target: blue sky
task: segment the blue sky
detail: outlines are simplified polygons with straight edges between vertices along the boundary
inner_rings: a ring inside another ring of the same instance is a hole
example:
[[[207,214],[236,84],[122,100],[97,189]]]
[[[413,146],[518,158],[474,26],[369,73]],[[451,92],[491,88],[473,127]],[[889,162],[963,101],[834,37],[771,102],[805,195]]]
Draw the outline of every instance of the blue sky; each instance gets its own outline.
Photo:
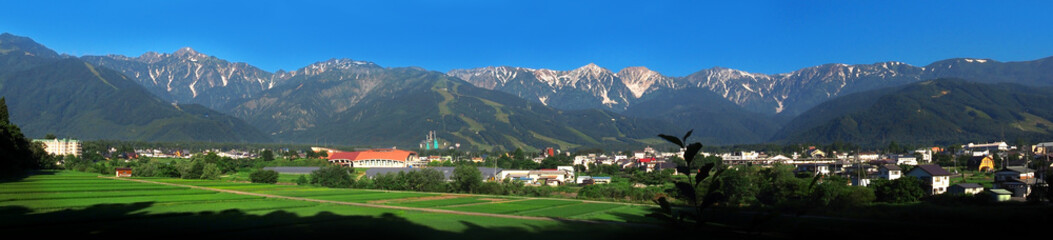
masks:
[[[1053,1],[584,1],[375,1],[371,2],[259,1],[33,1],[6,1],[7,10],[0,14],[0,31],[29,37],[57,51],[78,56],[112,54],[136,56],[148,51],[171,52],[185,46],[224,59],[252,64],[269,71],[292,70],[332,58],[348,58],[375,62],[384,66],[417,66],[436,71],[502,65],[569,70],[592,62],[615,71],[628,66],[645,66],[669,76],[683,76],[709,67],[720,66],[762,73],[781,73],[825,63],[865,64],[895,60],[919,66],[954,57],[990,58],[1001,61],[1021,61],[1053,56]]]

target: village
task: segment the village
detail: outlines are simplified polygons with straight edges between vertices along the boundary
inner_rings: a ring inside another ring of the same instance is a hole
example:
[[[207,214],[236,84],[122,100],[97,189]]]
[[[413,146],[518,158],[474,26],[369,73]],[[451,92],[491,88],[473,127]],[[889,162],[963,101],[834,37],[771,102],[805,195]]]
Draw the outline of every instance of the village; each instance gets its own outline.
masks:
[[[987,191],[995,201],[1022,200],[1029,196],[1035,189],[1047,186],[1044,173],[1049,170],[1053,148],[1053,141],[1027,146],[1011,146],[1005,142],[970,143],[954,147],[953,150],[936,147],[914,149],[908,153],[891,153],[869,152],[850,153],[833,151],[827,152],[815,147],[808,147],[804,152],[785,155],[753,151],[723,152],[701,152],[700,156],[719,160],[724,167],[748,166],[769,167],[779,165],[792,166],[797,176],[839,176],[851,180],[845,184],[865,187],[876,179],[893,180],[904,177],[917,178],[929,194],[976,194]],[[547,158],[559,157],[568,160],[553,168],[514,169],[497,167],[497,158],[493,156],[449,155],[421,155],[415,151],[396,149],[366,149],[355,151],[345,151],[323,147],[313,147],[304,151],[279,150],[280,154],[291,159],[302,158],[323,160],[332,164],[364,169],[364,176],[372,178],[378,175],[432,168],[444,173],[444,178],[449,182],[455,163],[476,165],[486,181],[515,181],[531,186],[589,185],[610,183],[613,179],[609,174],[587,175],[590,169],[598,166],[643,172],[670,171],[675,175],[683,150],[677,152],[659,151],[649,146],[641,150],[613,153],[590,153],[577,155],[550,148],[527,158],[540,165]],[[107,158],[161,158],[188,159],[196,155],[185,149],[138,149],[123,153],[112,148],[103,155]],[[67,139],[38,139],[53,155],[80,154],[79,141]],[[229,150],[209,149],[200,153],[214,153],[221,157],[236,159],[257,159],[261,150]],[[285,174],[302,174],[317,170],[318,166],[267,167]],[[936,161],[937,156],[949,157],[952,161]]]

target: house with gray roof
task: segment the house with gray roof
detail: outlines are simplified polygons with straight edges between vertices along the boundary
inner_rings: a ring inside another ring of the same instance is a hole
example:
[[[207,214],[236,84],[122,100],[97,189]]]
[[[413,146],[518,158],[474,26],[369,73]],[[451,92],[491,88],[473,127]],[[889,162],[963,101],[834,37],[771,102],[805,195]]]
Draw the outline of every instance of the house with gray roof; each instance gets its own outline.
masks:
[[[918,178],[922,183],[924,188],[930,189],[930,195],[942,194],[946,192],[949,185],[949,179],[953,174],[949,172],[937,165],[919,165],[909,171],[906,175]]]

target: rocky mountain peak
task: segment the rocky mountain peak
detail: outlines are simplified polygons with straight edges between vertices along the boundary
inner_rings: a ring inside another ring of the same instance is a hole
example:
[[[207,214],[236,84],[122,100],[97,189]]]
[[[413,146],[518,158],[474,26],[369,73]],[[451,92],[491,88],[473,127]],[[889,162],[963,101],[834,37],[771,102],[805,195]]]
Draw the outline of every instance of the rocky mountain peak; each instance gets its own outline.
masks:
[[[635,98],[640,98],[649,89],[654,85],[666,79],[666,78],[659,73],[642,66],[637,67],[627,67],[621,70],[616,74],[621,80],[624,85],[629,88]]]
[[[189,47],[185,47],[178,50],[171,55],[180,58],[189,59],[192,61],[198,61],[196,60],[207,58],[208,56],[197,51]]]

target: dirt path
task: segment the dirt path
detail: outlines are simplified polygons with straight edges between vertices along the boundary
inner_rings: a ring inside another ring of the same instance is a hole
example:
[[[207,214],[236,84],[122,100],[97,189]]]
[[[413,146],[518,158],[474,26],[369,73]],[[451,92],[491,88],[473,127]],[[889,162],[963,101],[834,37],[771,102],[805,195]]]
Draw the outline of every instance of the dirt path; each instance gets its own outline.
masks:
[[[422,208],[382,205],[363,203],[358,203],[324,200],[296,197],[281,196],[277,195],[255,193],[195,186],[172,183],[158,182],[136,179],[109,177],[100,176],[100,178],[106,178],[118,180],[183,187],[204,190],[235,194],[278,199],[282,199],[322,203],[353,206],[415,211],[426,212],[450,214],[491,217],[517,219],[547,221],[570,222],[601,224],[609,224],[633,226],[648,227],[658,227],[657,225],[636,223],[615,222],[556,218],[523,216],[499,214],[468,212],[456,211],[440,209]]]

